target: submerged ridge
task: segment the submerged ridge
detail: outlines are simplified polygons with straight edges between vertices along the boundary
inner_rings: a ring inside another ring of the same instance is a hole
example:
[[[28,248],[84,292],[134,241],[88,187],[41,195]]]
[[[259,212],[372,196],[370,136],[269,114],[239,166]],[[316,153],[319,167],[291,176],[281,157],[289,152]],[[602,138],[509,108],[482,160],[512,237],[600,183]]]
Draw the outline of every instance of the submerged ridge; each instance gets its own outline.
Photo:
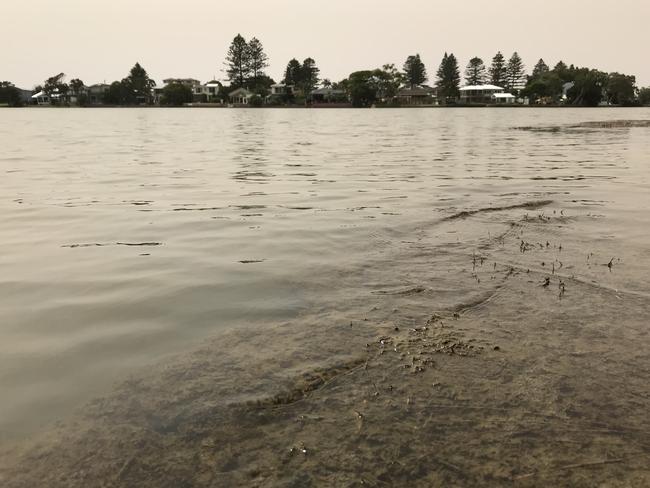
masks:
[[[516,209],[537,209],[549,205],[554,202],[551,200],[541,200],[539,201],[531,201],[507,206],[487,207],[471,210],[462,211],[443,218],[442,221],[448,221],[465,218],[481,213],[495,212]]]

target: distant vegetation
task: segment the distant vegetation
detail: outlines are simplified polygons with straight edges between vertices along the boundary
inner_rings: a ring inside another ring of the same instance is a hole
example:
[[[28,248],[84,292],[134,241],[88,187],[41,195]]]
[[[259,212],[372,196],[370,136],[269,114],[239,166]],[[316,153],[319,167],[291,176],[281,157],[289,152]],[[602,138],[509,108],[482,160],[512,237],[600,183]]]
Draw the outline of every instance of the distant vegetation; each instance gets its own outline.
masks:
[[[459,103],[461,85],[496,85],[533,105],[597,106],[602,104],[628,106],[650,104],[650,87],[639,89],[634,76],[618,73],[607,73],[591,68],[568,66],[561,60],[551,69],[541,58],[534,66],[531,73],[527,74],[525,64],[516,51],[507,59],[501,52],[495,53],[488,67],[480,57],[472,57],[466,66],[462,77],[458,61],[453,53],[445,53],[436,71],[432,86],[426,86],[430,76],[419,54],[408,55],[400,71],[394,64],[387,64],[379,68],[354,72],[344,79],[336,82],[321,78],[315,59],[308,57],[301,62],[295,58],[288,60],[281,83],[291,89],[271,93],[275,81],[265,73],[269,65],[269,59],[260,40],[254,37],[248,41],[238,33],[226,52],[224,72],[228,83],[211,82],[209,102],[228,103],[230,93],[239,88],[245,89],[249,105],[303,105],[311,102],[314,90],[321,87],[327,95],[327,101],[345,102],[357,107],[400,105],[400,90],[421,90],[435,98],[439,105],[453,105]],[[98,96],[89,97],[90,91],[80,79],[73,79],[67,84],[63,73],[48,78],[42,86],[35,87],[34,93],[42,92],[45,103],[82,106],[96,104],[127,106],[156,104],[178,106],[198,100],[190,83],[200,83],[195,80],[167,80],[165,86],[156,88],[156,84],[140,64],[136,63],[125,78],[107,85],[102,85]],[[19,106],[30,100],[12,84],[5,81],[0,84],[0,105]],[[202,93],[198,101],[206,101],[207,95]]]

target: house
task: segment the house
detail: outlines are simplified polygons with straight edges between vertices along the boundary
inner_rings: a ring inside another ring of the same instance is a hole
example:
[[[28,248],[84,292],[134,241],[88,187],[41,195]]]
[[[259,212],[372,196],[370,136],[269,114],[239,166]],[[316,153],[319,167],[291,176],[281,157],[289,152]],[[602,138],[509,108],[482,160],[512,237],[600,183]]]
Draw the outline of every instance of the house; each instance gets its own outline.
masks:
[[[504,103],[514,103],[515,97],[512,95],[506,93],[504,88],[494,85],[469,85],[460,88],[460,99],[462,104],[481,104]],[[513,100],[506,102],[503,102],[507,100]],[[501,96],[503,95],[510,95],[508,96]],[[494,95],[500,95],[497,97]]]
[[[35,104],[40,106],[44,105],[48,105],[52,104],[50,98],[46,92],[42,90],[37,93],[33,94],[31,97],[31,99]]]
[[[239,88],[229,93],[228,98],[229,96],[229,103],[235,105],[248,105],[251,99],[254,95],[254,93],[244,88]]]
[[[516,100],[515,96],[509,93],[496,93],[492,95],[492,97],[493,103],[498,104],[514,104]]]
[[[218,101],[218,96],[222,86],[220,82],[214,80],[204,84],[196,84],[192,86],[193,98],[193,103],[209,103]]]
[[[271,91],[270,96],[289,96],[294,94],[294,85],[287,85],[283,83],[279,83],[271,85]]]
[[[98,105],[103,104],[104,99],[105,95],[110,89],[110,85],[104,83],[91,85],[87,88],[88,102],[91,105]]]
[[[347,103],[348,101],[347,95],[344,90],[336,89],[329,87],[324,87],[319,89],[313,90],[310,94],[312,103],[316,104],[329,103]]]
[[[409,87],[404,87],[399,90],[395,96],[395,98],[401,105],[408,106],[431,105],[435,103],[436,93],[434,88],[423,86],[413,86]]]

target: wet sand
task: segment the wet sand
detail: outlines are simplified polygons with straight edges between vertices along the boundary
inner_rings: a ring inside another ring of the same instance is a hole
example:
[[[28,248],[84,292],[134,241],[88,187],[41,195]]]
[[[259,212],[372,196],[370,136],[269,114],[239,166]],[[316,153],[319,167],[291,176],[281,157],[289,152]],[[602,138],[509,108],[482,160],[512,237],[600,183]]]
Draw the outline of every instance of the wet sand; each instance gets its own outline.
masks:
[[[496,208],[471,209],[449,215],[404,244],[402,253],[341,275],[341,289],[364,282],[371,291],[364,299],[338,297],[338,307],[313,310],[272,328],[240,330],[222,334],[199,349],[123,382],[111,394],[89,403],[53,430],[1,455],[0,479],[3,487],[76,487],[377,486],[510,486],[625,487],[650,485],[650,365],[648,323],[650,304],[646,277],[636,272],[632,256],[616,256],[621,242],[592,242],[580,232],[581,225],[592,225],[597,216],[566,210],[553,201],[543,200]],[[429,247],[429,242],[442,229],[485,228],[471,253],[451,241],[445,249]],[[376,286],[379,276],[401,275],[401,286]]]

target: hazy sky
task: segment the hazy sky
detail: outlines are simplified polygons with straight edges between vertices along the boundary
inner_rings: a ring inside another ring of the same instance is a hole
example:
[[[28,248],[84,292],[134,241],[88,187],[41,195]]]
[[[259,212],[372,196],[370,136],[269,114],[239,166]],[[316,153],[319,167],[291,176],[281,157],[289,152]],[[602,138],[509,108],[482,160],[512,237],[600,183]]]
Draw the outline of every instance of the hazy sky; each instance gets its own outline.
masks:
[[[650,63],[646,52],[650,43],[650,0],[548,0],[535,2],[506,0],[324,0],[320,1],[298,0],[30,0],[25,2],[2,0],[0,38],[0,80],[8,80],[28,89],[57,72],[65,72],[69,78],[78,77],[88,84],[124,78],[134,62],[139,61],[156,81],[169,77],[192,77],[204,81],[224,78],[224,59],[230,41],[239,32],[247,38],[257,36],[263,43],[272,63],[267,73],[279,80],[289,59],[313,56],[321,70],[321,76],[337,81],[355,70],[378,67],[390,61],[401,67],[408,54],[420,53],[432,80],[444,51],[455,52],[463,68],[470,57],[481,56],[487,63],[499,49],[507,56],[517,49],[529,70],[541,56],[551,66],[561,58],[567,63],[635,74],[640,85],[650,85]]]

